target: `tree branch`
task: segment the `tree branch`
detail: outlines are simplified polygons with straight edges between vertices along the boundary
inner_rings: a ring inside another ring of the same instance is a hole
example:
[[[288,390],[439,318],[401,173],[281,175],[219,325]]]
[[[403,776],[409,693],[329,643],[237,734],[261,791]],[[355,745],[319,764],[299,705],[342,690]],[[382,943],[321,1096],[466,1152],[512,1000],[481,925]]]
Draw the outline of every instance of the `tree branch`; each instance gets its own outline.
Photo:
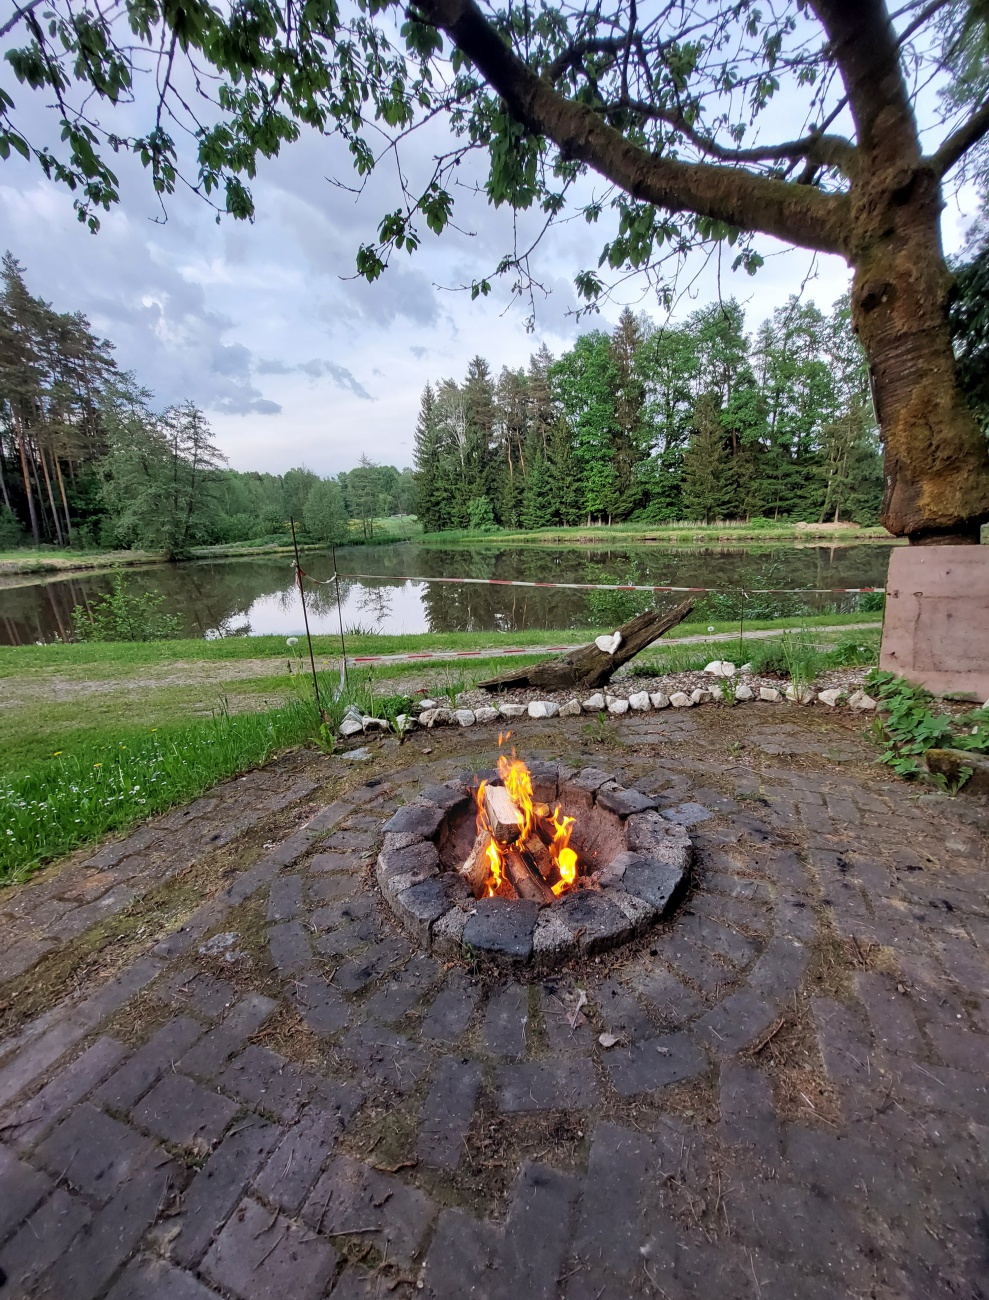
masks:
[[[931,158],[931,162],[937,175],[942,177],[971,148],[989,134],[989,100],[987,100],[973,115],[945,140]]]
[[[21,19],[33,11],[43,0],[29,0],[29,2],[16,9],[14,13],[0,28],[0,38],[6,36],[17,24]]]
[[[565,158],[582,161],[637,199],[672,212],[687,211],[748,230],[759,231],[806,248],[843,254],[846,249],[848,199],[843,196],[823,194],[815,189],[764,177],[734,166],[705,163],[687,163],[652,153],[630,141],[603,120],[593,108],[566,98],[525,64],[491,27],[474,0],[422,0],[420,7],[476,67],[505,102],[511,114],[534,134],[552,139]]]

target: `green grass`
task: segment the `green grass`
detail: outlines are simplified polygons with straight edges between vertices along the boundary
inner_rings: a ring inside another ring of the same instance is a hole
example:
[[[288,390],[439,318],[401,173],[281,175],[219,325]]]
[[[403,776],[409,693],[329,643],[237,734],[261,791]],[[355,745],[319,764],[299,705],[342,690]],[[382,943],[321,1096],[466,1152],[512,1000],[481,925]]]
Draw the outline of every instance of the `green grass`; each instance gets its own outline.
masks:
[[[866,541],[892,543],[898,541],[880,526],[864,528],[845,523],[837,528],[789,521],[753,521],[749,522],[733,521],[709,525],[689,521],[661,524],[634,522],[606,525],[550,528],[530,531],[516,530],[498,530],[474,533],[469,530],[452,530],[440,533],[424,533],[419,540],[426,545],[441,546],[468,542],[472,544],[553,545],[569,544],[594,545],[610,540],[623,541],[657,541],[688,546],[724,541],[766,541],[822,539],[839,537],[844,541]]]
[[[223,713],[194,724],[164,726],[139,732],[129,727],[123,740],[104,737],[80,745],[70,753],[62,752],[16,776],[0,781],[0,882],[9,883],[25,877],[35,866],[184,801],[192,800],[217,781],[265,762],[272,753],[313,736],[318,722],[312,703],[297,697],[281,707],[266,712],[233,716]]]

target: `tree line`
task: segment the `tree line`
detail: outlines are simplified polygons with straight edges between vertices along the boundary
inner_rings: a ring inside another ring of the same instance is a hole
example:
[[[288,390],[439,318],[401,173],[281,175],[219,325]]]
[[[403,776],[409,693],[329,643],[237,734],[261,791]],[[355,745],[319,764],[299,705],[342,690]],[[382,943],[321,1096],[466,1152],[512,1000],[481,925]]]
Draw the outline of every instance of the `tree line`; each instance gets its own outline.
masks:
[[[851,327],[847,297],[826,314],[812,302],[793,297],[749,334],[742,307],[734,300],[701,307],[682,324],[660,327],[625,308],[614,330],[586,332],[556,360],[543,345],[524,369],[503,368],[496,379],[486,359],[475,356],[462,383],[449,379],[424,387],[415,439],[416,513],[427,532],[499,526],[525,529],[631,520],[649,522],[766,518],[875,523],[882,502],[882,461],[865,360]]]
[[[302,466],[281,475],[229,470],[202,411],[191,400],[156,411],[151,393],[116,365],[111,342],[97,337],[83,313],[62,313],[28,291],[22,267],[8,251],[0,269],[0,550],[27,544],[85,548],[139,548],[178,557],[196,545],[245,542],[284,535],[289,517],[295,517],[305,535],[319,541],[342,542],[357,534],[371,540],[377,518],[411,513],[413,489],[411,470],[378,465],[363,457],[355,469],[327,479]]]

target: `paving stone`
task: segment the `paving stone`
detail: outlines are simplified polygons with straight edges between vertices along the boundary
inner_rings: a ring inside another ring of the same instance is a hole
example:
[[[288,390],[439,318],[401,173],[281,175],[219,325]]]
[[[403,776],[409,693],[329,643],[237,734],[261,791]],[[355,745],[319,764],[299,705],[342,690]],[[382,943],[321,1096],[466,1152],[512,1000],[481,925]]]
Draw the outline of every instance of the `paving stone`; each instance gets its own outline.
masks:
[[[421,1114],[417,1154],[419,1161],[427,1165],[452,1170],[458,1168],[467,1149],[466,1140],[483,1078],[481,1066],[475,1061],[446,1057],[441,1060]]]
[[[595,1050],[596,1035],[590,1023],[582,1013],[575,1018],[573,1013],[579,999],[576,988],[561,982],[546,980],[540,991],[540,1000],[543,1028],[551,1053],[557,1056],[591,1056]]]
[[[736,898],[764,903],[769,903],[771,895],[769,887],[764,881],[749,879],[721,872],[708,871],[704,873],[703,884],[704,889],[715,891]]]
[[[316,1300],[323,1295],[336,1269],[338,1256],[329,1242],[315,1237],[280,1214],[273,1214],[255,1201],[245,1198],[232,1216],[203,1261],[202,1271],[213,1282],[244,1300],[281,1300],[288,1295],[294,1300]]]
[[[4,1146],[0,1146],[0,1188],[2,1192],[0,1199],[0,1241],[4,1240],[32,1211],[53,1186],[49,1178],[18,1158]]]
[[[338,1156],[332,1162],[315,1186],[302,1211],[302,1220],[317,1233],[340,1235],[358,1231],[362,1239],[367,1239],[388,1258],[408,1268],[419,1248],[435,1213],[432,1201],[424,1193],[393,1176],[379,1172],[346,1156]]]
[[[526,986],[511,984],[490,999],[486,1008],[483,1025],[484,1042],[489,1052],[496,1057],[517,1058],[526,1054],[527,1044],[526,1033],[529,1016],[529,992]]]
[[[752,989],[778,1004],[788,1000],[799,986],[808,963],[809,955],[803,945],[794,940],[778,936],[771,939],[749,974],[747,983]]]
[[[194,1011],[211,1020],[220,1019],[237,1001],[237,991],[232,984],[203,972],[185,970],[162,985],[159,996],[178,1005],[185,1011]]]
[[[643,1260],[674,1253],[677,1233],[661,1203],[659,1190],[663,1173],[660,1149],[652,1136],[600,1120],[594,1127],[573,1247],[575,1256],[583,1263],[579,1287],[568,1287],[566,1294],[593,1295],[612,1285],[616,1296],[644,1295]]]
[[[312,953],[308,932],[299,921],[289,921],[270,926],[268,930],[268,942],[271,955],[280,972],[284,975],[294,974],[304,970],[313,963]]]
[[[129,1109],[157,1080],[163,1073],[173,1068],[176,1061],[203,1033],[202,1023],[185,1016],[179,1016],[170,1021],[160,1029],[95,1091],[94,1100],[106,1109],[123,1111]]]
[[[351,959],[338,968],[333,977],[333,983],[335,987],[351,994],[358,993],[386,973],[389,969],[408,955],[409,948],[406,942],[394,939],[385,939],[359,956]]]
[[[697,825],[711,818],[714,814],[701,804],[693,801],[687,801],[675,807],[663,810],[663,816],[673,823],[686,827]]]
[[[109,1293],[107,1300],[219,1300],[217,1293],[209,1289],[189,1274],[156,1257],[146,1257],[133,1260]]]
[[[339,1112],[327,1112],[317,1103],[307,1109],[282,1140],[256,1179],[253,1188],[264,1200],[293,1216],[298,1212],[333,1152],[337,1138],[345,1126],[345,1116]]]
[[[182,1263],[191,1266],[200,1260],[220,1228],[239,1201],[251,1179],[258,1173],[283,1135],[283,1131],[265,1120],[252,1116],[234,1127],[213,1152],[203,1167],[194,1176],[182,1198],[180,1218],[167,1226],[170,1237],[174,1226],[180,1229],[170,1244],[171,1253]]]
[[[648,965],[640,965],[627,972],[629,985],[652,1006],[660,1022],[669,1027],[678,1026],[702,1013],[706,1005],[703,999],[668,971]]]
[[[35,938],[31,937],[9,945],[0,956],[0,984],[15,979],[29,970],[46,954],[59,946],[54,938]]]
[[[220,1073],[226,1063],[265,1022],[279,1005],[269,998],[252,993],[240,1000],[218,1026],[203,1036],[178,1062],[179,1069],[196,1077],[210,1079]]]
[[[218,1080],[220,1086],[244,1102],[275,1117],[284,1123],[292,1123],[313,1092],[316,1082],[314,1077],[276,1053],[264,1047],[252,1044],[230,1063]]]
[[[584,1109],[595,1106],[598,1099],[598,1091],[591,1060],[579,1060],[526,1062],[502,1066],[497,1073],[497,1086],[500,1109],[506,1113],[559,1110]]]
[[[719,1056],[731,1055],[747,1049],[772,1025],[777,1015],[777,1008],[749,989],[743,989],[730,995],[696,1022],[693,1032]]]
[[[756,942],[705,917],[685,913],[678,921],[676,933],[679,937],[696,943],[737,966],[746,966],[759,953],[760,947]]]
[[[526,1163],[521,1169],[515,1184],[505,1226],[504,1241],[499,1252],[501,1266],[500,1293],[505,1296],[524,1296],[528,1300],[555,1300],[559,1293],[558,1282],[566,1254],[574,1208],[580,1185],[576,1178],[543,1164]]]
[[[720,1088],[721,1130],[724,1140],[731,1145],[740,1145],[753,1148],[759,1157],[771,1165],[779,1162],[782,1137],[773,1100],[772,1087],[766,1075],[759,1069],[750,1065],[725,1063],[721,1069]]]
[[[363,867],[363,859],[360,855],[353,853],[329,851],[323,851],[313,856],[308,865],[308,871],[316,873],[343,873],[347,875],[357,874]]]
[[[918,1025],[908,997],[897,992],[897,981],[891,976],[878,972],[856,972],[854,979],[856,992],[865,1005],[873,1034],[878,1044],[886,1051],[914,1056],[924,1050]]]
[[[945,1065],[982,1074],[989,1074],[989,1034],[974,1032],[963,1026],[956,1027],[931,1023],[927,1028],[927,1033],[937,1053]]]
[[[337,1033],[350,1021],[350,1006],[342,994],[326,982],[322,977],[307,971],[303,976],[294,981],[289,991],[293,1002],[308,1026],[315,1033],[332,1036]]]
[[[469,1023],[482,992],[480,985],[461,973],[455,972],[446,980],[429,1007],[420,1027],[420,1037],[444,1043],[454,1043],[460,1039]]]
[[[607,1055],[605,1064],[613,1086],[620,1095],[626,1097],[654,1091],[680,1081],[695,1077],[708,1069],[708,1062],[689,1035],[682,1033],[674,1033],[642,1041],[626,1049],[615,1049]]]
[[[54,1176],[81,1190],[100,1203],[104,1203],[140,1170],[151,1165],[159,1151],[148,1139],[84,1102],[75,1109],[36,1150],[35,1159]]]
[[[439,967],[434,959],[420,955],[412,958],[404,968],[394,973],[383,988],[370,997],[364,1005],[368,1014],[386,1024],[396,1023],[421,1001],[439,973]]]
[[[532,902],[515,901],[506,906],[505,899],[481,899],[468,919],[463,934],[463,942],[468,947],[493,956],[511,960],[526,961],[531,957],[535,927],[539,912],[539,904]]]
[[[31,1099],[0,1118],[0,1132],[19,1149],[28,1150],[68,1111],[106,1077],[126,1053],[126,1048],[114,1038],[102,1037],[59,1073]]]
[[[204,1154],[211,1150],[238,1110],[237,1104],[210,1091],[180,1073],[170,1073],[165,1075],[131,1112],[134,1122],[171,1144],[188,1147],[197,1153]]]
[[[829,999],[811,999],[811,1009],[826,1070],[832,1079],[846,1095],[846,1117],[851,1117],[858,1111],[868,1111],[880,1105],[888,1096],[889,1088],[872,1060],[877,1049],[861,1023],[846,1006]]]
[[[763,937],[768,937],[772,931],[772,921],[768,913],[752,903],[735,898],[729,898],[717,893],[695,893],[690,900],[690,910],[719,924],[731,927]]]
[[[310,903],[317,905],[341,901],[352,897],[357,882],[346,873],[328,873],[324,875],[311,876],[306,882],[306,895]]]
[[[76,1235],[90,1223],[92,1215],[80,1197],[72,1195],[59,1186],[35,1211],[23,1226],[0,1251],[0,1266],[17,1300],[28,1300],[34,1293],[32,1282],[56,1261],[68,1249]],[[5,1300],[11,1293],[5,1289]],[[6,1198],[7,1186],[5,1181],[4,1192]]]
[[[174,1165],[158,1156],[141,1170],[135,1169],[109,1202],[96,1214],[87,1228],[76,1235],[69,1247],[37,1282],[32,1291],[32,1300],[65,1300],[66,1295],[75,1300],[95,1300],[141,1239],[177,1186],[179,1173]]]
[[[664,938],[658,941],[658,949],[664,958],[672,963],[680,974],[706,994],[717,995],[731,986],[738,978],[737,971],[726,966],[710,953],[680,935],[675,926],[672,939]]]
[[[302,909],[302,878],[297,875],[283,875],[276,878],[272,883],[269,895],[267,918],[269,922],[288,921],[298,916]]]
[[[310,925],[317,933],[340,928],[350,928],[376,920],[377,909],[372,898],[347,898],[341,901],[332,902],[315,910],[308,919]],[[361,934],[371,938],[375,937],[376,932],[373,927],[361,930]]]
[[[912,1210],[923,1202],[923,1193],[916,1186],[909,1170],[894,1151],[883,1149],[879,1151],[844,1133],[810,1128],[800,1125],[787,1125],[785,1132],[785,1153],[789,1176],[819,1190],[839,1203],[845,1200],[851,1187],[878,1212],[892,1221],[909,1219]]]
[[[499,1277],[497,1266],[502,1236],[493,1224],[477,1220],[459,1209],[447,1209],[440,1215],[422,1270],[423,1290],[419,1293],[427,1300],[500,1300]]]
[[[401,1093],[409,1092],[428,1070],[428,1062],[421,1049],[402,1037],[377,1024],[369,1023],[350,1029],[339,1042],[340,1051],[354,1062],[359,1069],[380,1083],[385,1084]]]

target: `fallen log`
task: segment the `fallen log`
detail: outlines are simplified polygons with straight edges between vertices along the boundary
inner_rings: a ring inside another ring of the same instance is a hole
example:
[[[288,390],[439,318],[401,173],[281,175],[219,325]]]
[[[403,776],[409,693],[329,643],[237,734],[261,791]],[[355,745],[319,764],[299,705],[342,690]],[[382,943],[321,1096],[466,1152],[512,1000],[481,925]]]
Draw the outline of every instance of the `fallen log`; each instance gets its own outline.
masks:
[[[652,610],[638,615],[620,628],[621,640],[616,650],[610,654],[605,653],[594,643],[577,648],[558,658],[525,668],[515,670],[480,683],[481,687],[489,691],[528,687],[550,690],[591,689],[606,684],[617,669],[685,619],[694,607],[694,601],[689,598],[664,615]]]
[[[538,871],[522,854],[514,849],[509,849],[504,856],[505,873],[520,899],[537,902],[544,906],[556,901],[553,892],[543,880]]]

